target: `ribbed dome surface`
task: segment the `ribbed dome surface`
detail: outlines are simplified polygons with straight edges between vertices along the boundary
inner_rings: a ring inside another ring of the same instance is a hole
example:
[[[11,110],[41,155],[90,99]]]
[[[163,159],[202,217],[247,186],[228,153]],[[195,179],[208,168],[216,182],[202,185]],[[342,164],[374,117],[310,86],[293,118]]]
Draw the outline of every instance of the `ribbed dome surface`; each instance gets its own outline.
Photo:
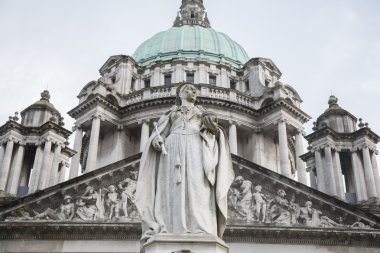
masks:
[[[196,59],[205,59],[218,62],[220,61],[228,63],[235,67],[242,67],[249,59],[249,58],[245,50],[237,43],[225,34],[218,32],[211,28],[205,28],[201,26],[193,26],[185,25],[180,27],[173,27],[166,31],[160,32],[140,45],[133,55],[133,57],[140,65],[144,66],[158,60],[164,61],[182,57]]]

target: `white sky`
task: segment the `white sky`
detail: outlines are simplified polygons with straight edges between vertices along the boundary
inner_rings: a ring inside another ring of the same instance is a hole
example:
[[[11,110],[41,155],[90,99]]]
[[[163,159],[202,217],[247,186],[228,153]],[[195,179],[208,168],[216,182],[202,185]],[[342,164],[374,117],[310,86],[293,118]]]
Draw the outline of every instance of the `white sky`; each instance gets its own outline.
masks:
[[[380,134],[380,83],[378,77],[380,70],[380,1],[376,0],[217,0],[204,0],[213,28],[225,33],[243,46],[251,57],[262,57],[271,58],[283,73],[282,81],[291,85],[297,90],[303,99],[302,109],[314,118],[306,127],[307,133],[311,133],[311,122],[327,108],[327,101],[331,92],[339,98],[339,104],[359,118],[363,117],[373,130]],[[158,32],[170,28],[174,20],[180,5],[180,0],[27,0],[0,0],[0,124],[5,123],[9,115],[22,110],[39,99],[41,93],[47,86],[52,96],[51,101],[64,116],[67,128],[71,129],[73,122],[66,113],[77,105],[78,101],[76,97],[85,84],[99,77],[98,70],[110,55],[123,54],[132,55],[134,51],[142,42]]]

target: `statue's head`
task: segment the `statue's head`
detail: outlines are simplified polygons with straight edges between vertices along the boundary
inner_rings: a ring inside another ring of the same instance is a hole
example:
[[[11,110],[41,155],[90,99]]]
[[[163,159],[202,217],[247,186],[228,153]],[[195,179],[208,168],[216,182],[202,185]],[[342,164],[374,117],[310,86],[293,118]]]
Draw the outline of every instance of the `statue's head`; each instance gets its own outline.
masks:
[[[282,189],[278,190],[278,195],[282,197],[285,197],[286,196],[286,192]]]
[[[189,83],[182,83],[177,89],[177,99],[176,103],[179,107],[182,103],[182,101],[187,101],[193,103],[195,103],[197,96],[197,90],[193,84]]]
[[[72,202],[72,197],[68,195],[65,195],[63,201],[65,204],[68,204]]]
[[[85,193],[86,192],[88,194],[93,194],[94,192],[94,188],[91,186],[87,186],[86,189]]]
[[[113,193],[117,190],[116,189],[114,185],[110,185],[108,188],[108,191],[112,193]]]
[[[310,201],[306,201],[305,205],[307,208],[311,208],[312,206],[312,202]]]
[[[255,189],[257,192],[261,192],[262,188],[262,186],[261,185],[257,185],[255,188]]]

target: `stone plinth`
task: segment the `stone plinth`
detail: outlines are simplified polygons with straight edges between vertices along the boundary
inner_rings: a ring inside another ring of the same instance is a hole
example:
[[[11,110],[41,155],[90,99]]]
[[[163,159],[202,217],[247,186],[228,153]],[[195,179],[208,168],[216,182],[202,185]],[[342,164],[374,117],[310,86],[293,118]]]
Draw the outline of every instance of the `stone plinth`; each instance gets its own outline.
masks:
[[[153,237],[146,242],[143,246],[142,253],[195,253],[228,253],[229,249],[227,245],[220,239],[212,235],[199,235],[187,234],[179,235],[161,234]]]

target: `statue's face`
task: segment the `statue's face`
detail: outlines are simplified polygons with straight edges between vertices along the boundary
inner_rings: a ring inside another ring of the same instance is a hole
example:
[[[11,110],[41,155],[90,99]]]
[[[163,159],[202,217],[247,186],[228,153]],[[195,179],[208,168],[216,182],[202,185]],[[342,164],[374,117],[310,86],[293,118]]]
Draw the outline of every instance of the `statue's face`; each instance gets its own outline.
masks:
[[[197,97],[196,93],[197,91],[195,87],[191,85],[186,85],[182,91],[180,95],[181,101],[186,100],[186,101],[194,103],[195,102]]]
[[[284,197],[286,195],[285,192],[286,191],[280,190],[278,194],[280,195],[278,196]]]
[[[64,204],[70,204],[72,202],[71,198],[66,199],[64,200]]]

